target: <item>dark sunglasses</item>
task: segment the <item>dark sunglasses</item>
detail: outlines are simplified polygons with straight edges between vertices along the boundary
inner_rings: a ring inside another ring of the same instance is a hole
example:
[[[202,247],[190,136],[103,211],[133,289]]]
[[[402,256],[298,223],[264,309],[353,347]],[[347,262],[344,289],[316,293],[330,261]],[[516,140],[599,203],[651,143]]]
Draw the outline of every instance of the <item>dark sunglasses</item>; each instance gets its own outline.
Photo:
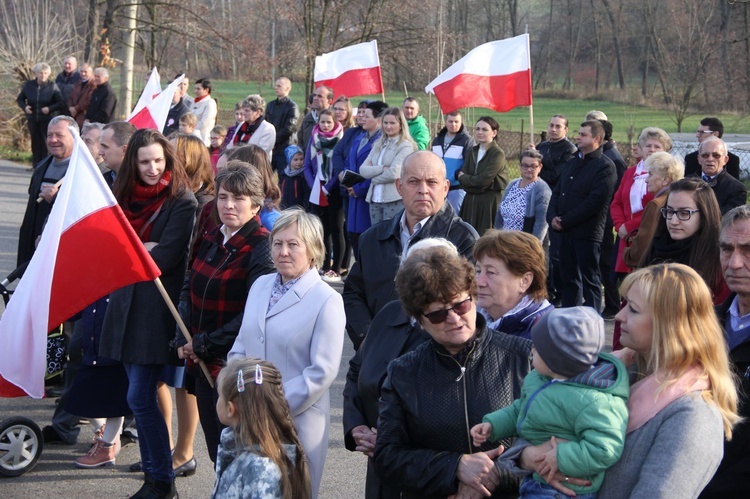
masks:
[[[449,308],[436,311],[422,315],[426,318],[433,324],[440,324],[446,321],[450,311],[454,311],[458,315],[462,315],[468,312],[471,308],[472,298],[471,297],[455,304]]]

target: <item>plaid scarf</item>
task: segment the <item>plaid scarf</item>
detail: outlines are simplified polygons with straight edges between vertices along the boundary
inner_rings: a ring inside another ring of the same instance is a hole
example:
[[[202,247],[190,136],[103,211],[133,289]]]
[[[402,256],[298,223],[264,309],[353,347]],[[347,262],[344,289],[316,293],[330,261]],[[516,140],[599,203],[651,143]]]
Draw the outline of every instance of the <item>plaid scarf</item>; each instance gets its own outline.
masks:
[[[171,183],[171,171],[166,170],[163,174],[161,178],[157,184],[153,186],[145,185],[138,181],[129,197],[123,202],[121,207],[126,217],[135,231],[143,242],[148,242],[153,225],[153,222],[156,218],[170,191],[168,189]]]
[[[343,126],[337,121],[334,128],[329,132],[322,132],[317,124],[314,127],[312,133],[311,147],[309,152],[311,156],[315,155],[319,173],[319,178],[323,183],[327,183],[331,177],[331,160],[334,148],[343,135]]]

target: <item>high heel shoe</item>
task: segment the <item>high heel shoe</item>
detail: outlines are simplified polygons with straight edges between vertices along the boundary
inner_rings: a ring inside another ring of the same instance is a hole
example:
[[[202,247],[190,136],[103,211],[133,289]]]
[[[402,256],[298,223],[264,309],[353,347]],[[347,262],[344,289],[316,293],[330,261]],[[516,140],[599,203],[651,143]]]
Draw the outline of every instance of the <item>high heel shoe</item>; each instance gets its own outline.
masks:
[[[189,460],[183,464],[177,467],[173,470],[175,477],[180,476],[187,477],[191,476],[195,474],[197,469],[197,461],[194,457]]]

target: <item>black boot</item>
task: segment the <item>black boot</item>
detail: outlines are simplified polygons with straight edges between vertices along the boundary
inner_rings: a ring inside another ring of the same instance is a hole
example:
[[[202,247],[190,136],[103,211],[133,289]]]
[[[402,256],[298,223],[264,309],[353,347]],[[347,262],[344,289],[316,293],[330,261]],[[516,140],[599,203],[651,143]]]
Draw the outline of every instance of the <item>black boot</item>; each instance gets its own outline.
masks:
[[[148,497],[152,489],[155,482],[153,478],[148,472],[144,472],[144,482],[141,488],[132,496],[128,499],[142,499]]]
[[[146,499],[180,499],[176,489],[174,481],[166,482],[154,481],[151,487],[150,493],[143,498]]]

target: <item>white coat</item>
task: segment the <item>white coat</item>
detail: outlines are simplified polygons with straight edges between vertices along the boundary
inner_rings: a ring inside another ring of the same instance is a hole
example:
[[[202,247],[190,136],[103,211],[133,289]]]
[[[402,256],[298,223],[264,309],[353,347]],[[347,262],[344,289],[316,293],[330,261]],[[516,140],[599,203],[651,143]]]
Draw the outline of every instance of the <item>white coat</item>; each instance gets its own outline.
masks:
[[[317,269],[313,268],[304,274],[267,313],[268,307],[277,273],[259,277],[251,287],[244,312],[244,317],[237,339],[228,355],[229,359],[237,357],[258,357],[272,362],[281,373],[286,398],[289,403],[302,445],[308,458],[313,492],[313,498],[317,497],[324,466],[328,443],[330,412],[329,388],[337,376],[342,354],[346,320],[342,296],[320,279]]]

